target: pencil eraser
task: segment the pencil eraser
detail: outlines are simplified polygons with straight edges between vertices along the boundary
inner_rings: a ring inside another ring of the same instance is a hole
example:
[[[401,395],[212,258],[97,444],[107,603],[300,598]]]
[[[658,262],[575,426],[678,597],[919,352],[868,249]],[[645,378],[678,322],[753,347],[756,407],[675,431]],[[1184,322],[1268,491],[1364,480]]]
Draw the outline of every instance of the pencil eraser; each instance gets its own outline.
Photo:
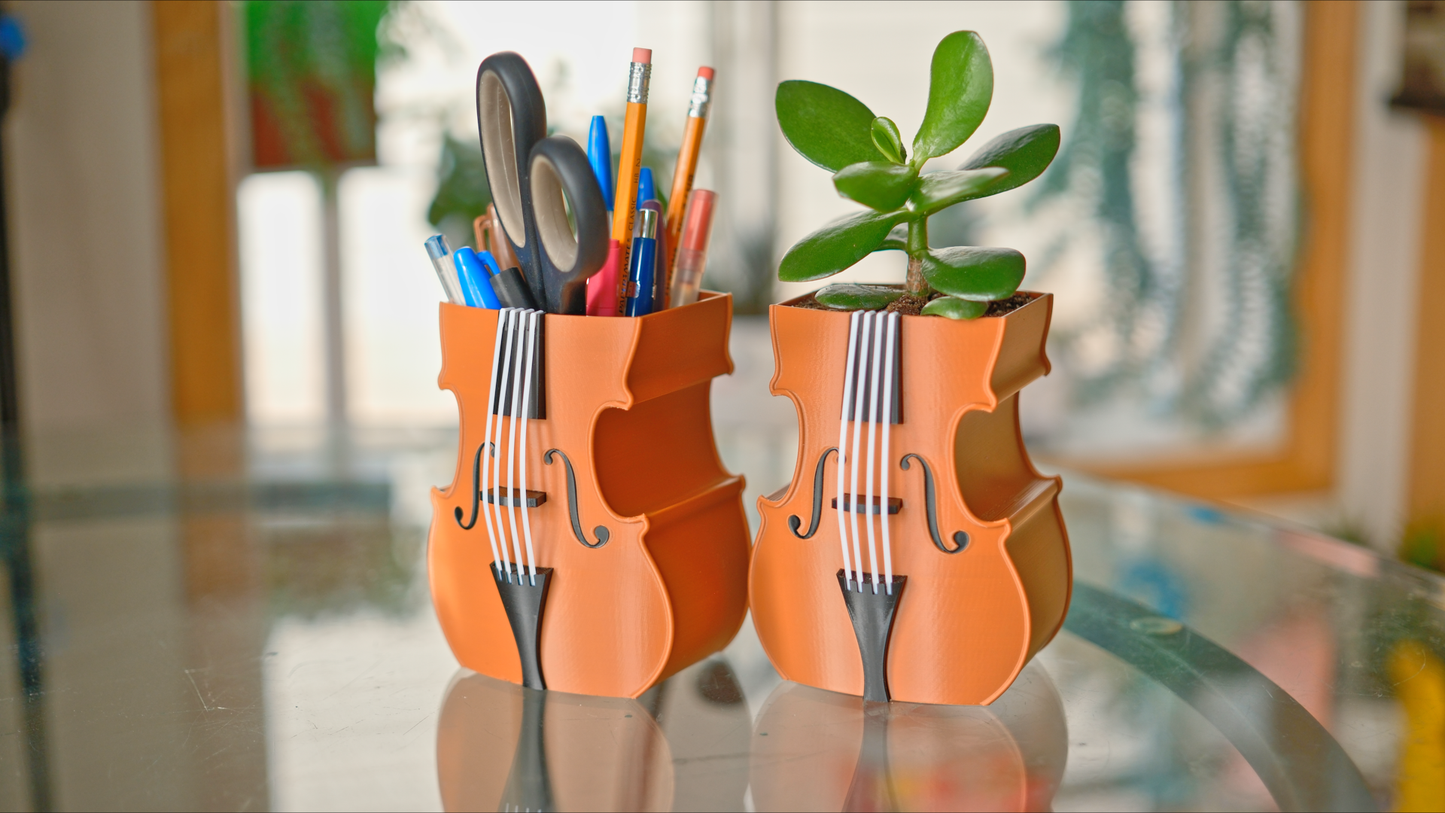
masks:
[[[713,68],[704,66],[698,68],[698,76],[710,81],[714,79],[715,72]]]
[[[632,63],[650,64],[652,53],[651,49],[643,48],[634,48],[632,54]]]

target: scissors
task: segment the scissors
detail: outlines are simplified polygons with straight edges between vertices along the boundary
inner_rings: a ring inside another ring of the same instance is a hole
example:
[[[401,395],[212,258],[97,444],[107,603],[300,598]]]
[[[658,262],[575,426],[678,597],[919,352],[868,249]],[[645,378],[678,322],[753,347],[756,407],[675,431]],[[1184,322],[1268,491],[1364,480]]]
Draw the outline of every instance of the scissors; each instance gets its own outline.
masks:
[[[549,313],[581,315],[586,313],[586,280],[606,262],[609,235],[606,206],[584,150],[567,136],[546,136],[546,107],[533,72],[521,56],[513,52],[499,52],[483,60],[477,74],[477,117],[486,174],[506,238],[514,251],[533,297]]]

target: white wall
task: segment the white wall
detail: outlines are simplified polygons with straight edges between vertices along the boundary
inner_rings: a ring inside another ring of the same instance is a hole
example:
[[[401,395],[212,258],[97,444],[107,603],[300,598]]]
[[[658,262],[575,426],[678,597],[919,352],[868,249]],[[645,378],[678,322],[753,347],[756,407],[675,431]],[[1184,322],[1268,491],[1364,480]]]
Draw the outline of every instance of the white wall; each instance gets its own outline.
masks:
[[[5,153],[23,425],[32,433],[86,427],[164,425],[169,419],[159,152],[149,5],[133,1],[72,3],[19,2],[11,7],[26,28],[30,45],[15,76],[15,101],[5,130]]]
[[[1346,520],[1359,525],[1379,545],[1393,549],[1406,511],[1418,267],[1425,176],[1428,151],[1425,128],[1413,114],[1389,110],[1386,102],[1399,88],[1404,1],[1361,4],[1353,189],[1354,205],[1347,286],[1341,436],[1335,499]]]

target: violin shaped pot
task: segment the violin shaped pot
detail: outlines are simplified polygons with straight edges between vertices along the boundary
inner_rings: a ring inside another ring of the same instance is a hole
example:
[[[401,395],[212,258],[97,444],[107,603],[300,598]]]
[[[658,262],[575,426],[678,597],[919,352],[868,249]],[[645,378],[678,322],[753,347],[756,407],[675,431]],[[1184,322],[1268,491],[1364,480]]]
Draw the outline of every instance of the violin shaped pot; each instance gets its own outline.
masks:
[[[1062,480],[1041,476],[1030,462],[1018,427],[1018,392],[1049,369],[1044,347],[1051,314],[1052,296],[1034,294],[1028,303],[1001,316],[965,320],[864,312],[852,313],[775,305],[769,310],[776,367],[770,392],[792,399],[799,419],[799,450],[792,482],[759,502],[760,523],[749,575],[750,604],[757,633],[772,663],[786,680],[878,701],[974,705],[994,702],[1062,626],[1073,581],[1067,536],[1057,502]]]
[[[441,305],[443,364],[439,385],[454,392],[461,415],[458,464],[452,484],[434,492],[427,561],[432,596],[447,642],[462,665],[481,674],[534,688],[601,696],[636,697],[661,680],[727,645],[745,616],[748,528],[741,500],[744,479],[724,471],[713,441],[709,402],[711,378],[732,372],[726,344],[731,320],[731,297],[712,293],[694,304],[637,318],[601,318]]]

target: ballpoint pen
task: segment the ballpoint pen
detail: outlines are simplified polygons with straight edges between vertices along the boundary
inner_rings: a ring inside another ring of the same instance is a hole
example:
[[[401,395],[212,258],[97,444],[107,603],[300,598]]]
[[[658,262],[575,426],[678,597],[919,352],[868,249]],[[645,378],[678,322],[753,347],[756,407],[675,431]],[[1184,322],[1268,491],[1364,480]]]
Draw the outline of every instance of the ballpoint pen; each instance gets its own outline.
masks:
[[[650,208],[639,210],[637,224],[637,236],[633,239],[631,248],[629,281],[627,287],[626,316],[643,316],[652,313],[656,259],[657,210]]]
[[[639,170],[638,183],[638,189],[636,197],[636,204],[639,209],[644,202],[651,200],[657,200],[655,189],[655,184],[653,170],[649,167],[643,167]]]
[[[518,308],[537,309],[539,306],[520,268],[515,266],[502,271],[491,278],[493,288],[503,308]]]
[[[489,285],[501,307],[528,308],[535,307],[531,291],[518,267],[512,267],[503,271],[492,253],[488,251],[478,251],[475,256],[486,269]]]
[[[666,275],[663,256],[665,247],[663,243],[665,225],[661,203],[653,198],[640,203],[639,213],[645,210],[654,212],[656,216],[655,237],[655,245],[653,250],[654,268],[652,275],[653,287],[653,292],[648,312],[662,310],[667,292],[664,288],[666,280]]]
[[[610,143],[605,120],[602,115],[594,115],[591,120],[588,142],[588,158],[608,211],[612,213],[615,196],[612,171]]]
[[[679,152],[669,199],[664,232],[665,241],[664,264],[667,270],[667,283],[670,299],[675,268],[675,252],[680,250],[680,237],[684,224],[684,214],[693,185],[701,145],[709,113],[712,84],[715,74],[711,67],[699,67],[692,92],[681,146]],[[674,304],[667,301],[666,306],[670,307]]]
[[[669,291],[668,307],[681,307],[697,300],[701,278],[705,268],[706,257],[717,197],[716,193],[709,190],[697,189],[690,193],[685,216],[686,221],[682,229]]]
[[[608,256],[601,269],[587,281],[587,314],[594,316],[617,316],[617,290],[619,286],[620,247],[616,240],[610,240]],[[588,157],[608,211],[609,218],[616,219],[613,210],[615,193],[613,182],[610,143],[604,117],[597,115],[592,118],[588,144]]]
[[[628,257],[633,237],[636,202],[635,198],[639,176],[647,111],[652,51],[645,48],[634,48],[629,69],[626,115],[617,177],[612,238],[619,243],[619,268],[630,268]],[[619,285],[619,306],[622,292]]]
[[[471,307],[480,307],[490,309],[499,309],[501,304],[492,286],[489,274],[483,262],[472,248],[464,246],[453,254],[455,264],[466,304]]]
[[[465,298],[460,286],[451,258],[451,251],[444,236],[439,234],[427,239],[424,244],[448,301],[454,304],[464,304]]]

